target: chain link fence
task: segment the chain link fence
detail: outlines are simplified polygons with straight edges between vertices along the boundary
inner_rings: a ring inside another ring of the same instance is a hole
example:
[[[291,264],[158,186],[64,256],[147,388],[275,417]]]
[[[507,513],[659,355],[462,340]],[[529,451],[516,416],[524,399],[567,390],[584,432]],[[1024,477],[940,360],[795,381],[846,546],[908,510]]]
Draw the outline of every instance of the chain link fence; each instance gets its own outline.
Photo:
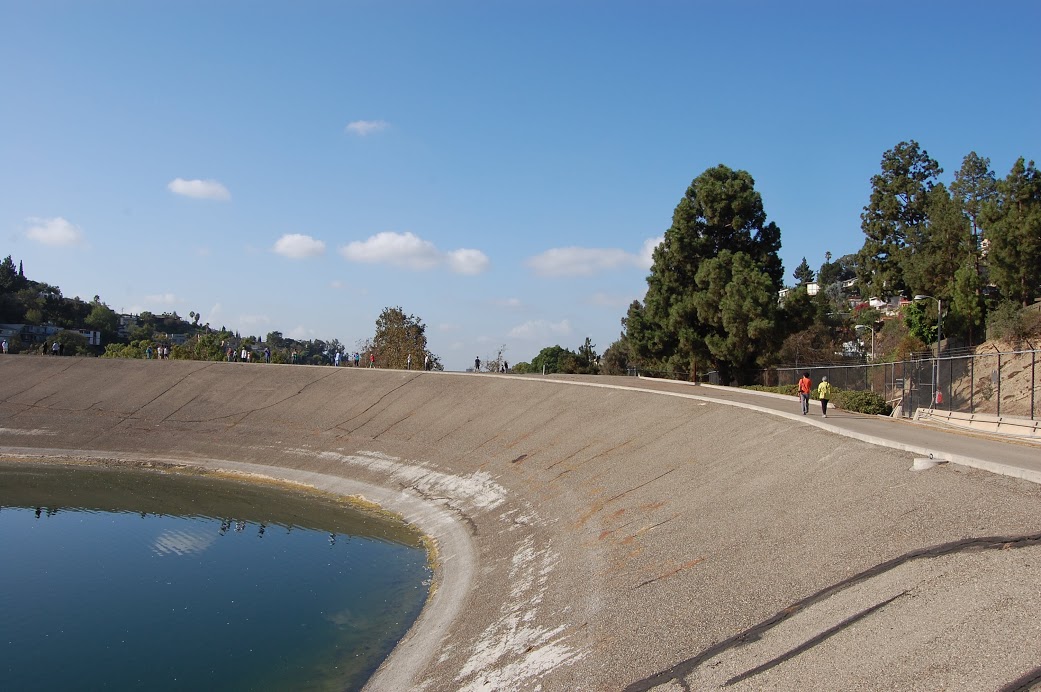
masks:
[[[960,413],[1027,418],[1037,420],[1041,412],[1041,350],[1030,350],[966,355],[935,356],[925,355],[898,362],[861,365],[821,365],[771,368],[761,371],[760,384],[768,386],[795,385],[805,371],[816,384],[826,375],[834,387],[846,390],[872,391],[880,395],[898,411],[897,415],[912,418],[919,407]]]

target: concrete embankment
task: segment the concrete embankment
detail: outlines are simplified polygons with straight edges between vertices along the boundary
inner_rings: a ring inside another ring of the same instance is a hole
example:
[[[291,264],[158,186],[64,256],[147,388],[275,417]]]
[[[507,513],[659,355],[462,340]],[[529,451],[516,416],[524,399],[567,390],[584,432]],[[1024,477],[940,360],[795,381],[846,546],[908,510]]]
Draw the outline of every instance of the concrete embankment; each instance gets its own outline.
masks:
[[[595,379],[618,389],[510,377],[225,363],[127,361],[16,356],[0,358],[0,456],[96,459],[117,463],[172,463],[260,474],[375,500],[417,524],[439,543],[437,590],[419,622],[371,684],[377,689],[718,689],[995,689],[1038,673],[1041,594],[1041,486],[950,464],[924,472],[911,471],[912,457],[758,411],[625,389],[626,380]]]

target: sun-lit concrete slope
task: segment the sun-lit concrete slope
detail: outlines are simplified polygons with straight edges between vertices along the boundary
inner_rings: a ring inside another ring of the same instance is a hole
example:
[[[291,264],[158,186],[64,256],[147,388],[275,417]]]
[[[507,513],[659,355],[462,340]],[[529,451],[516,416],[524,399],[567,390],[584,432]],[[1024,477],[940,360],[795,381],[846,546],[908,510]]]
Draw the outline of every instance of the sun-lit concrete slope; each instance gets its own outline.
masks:
[[[911,457],[760,412],[634,390],[477,375],[217,363],[90,360],[20,356],[0,359],[0,453],[183,463],[258,473],[366,495],[418,522],[442,547],[438,590],[423,617],[372,684],[378,689],[712,689],[729,682],[733,689],[994,689],[1041,667],[1036,614],[1041,606],[1041,487],[958,466],[911,472]],[[424,506],[448,523],[423,515]]]

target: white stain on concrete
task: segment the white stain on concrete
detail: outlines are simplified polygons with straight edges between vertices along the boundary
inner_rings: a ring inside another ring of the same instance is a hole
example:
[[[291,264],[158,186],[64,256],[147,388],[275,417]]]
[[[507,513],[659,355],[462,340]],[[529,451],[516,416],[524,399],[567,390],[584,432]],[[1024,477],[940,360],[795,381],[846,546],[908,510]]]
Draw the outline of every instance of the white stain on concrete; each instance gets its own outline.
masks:
[[[511,560],[509,579],[511,587],[510,599],[502,606],[498,619],[484,630],[466,663],[455,678],[462,690],[475,692],[479,690],[514,690],[527,687],[532,680],[565,663],[579,660],[586,654],[566,644],[566,625],[540,626],[536,624],[539,608],[545,596],[550,576],[560,557],[549,548],[537,549],[533,535],[528,535],[519,545]]]
[[[335,452],[318,452],[302,449],[291,449],[286,452],[340,462],[384,474],[393,481],[410,487],[422,495],[433,500],[443,499],[453,503],[463,501],[467,510],[489,510],[501,505],[508,493],[502,486],[494,481],[488,473],[481,471],[466,475],[454,475],[431,469],[419,462],[408,461],[404,462],[399,458],[376,452],[363,451],[348,455]]]
[[[0,428],[0,434],[21,435],[30,436],[53,435],[57,432],[44,429],[22,429]]]

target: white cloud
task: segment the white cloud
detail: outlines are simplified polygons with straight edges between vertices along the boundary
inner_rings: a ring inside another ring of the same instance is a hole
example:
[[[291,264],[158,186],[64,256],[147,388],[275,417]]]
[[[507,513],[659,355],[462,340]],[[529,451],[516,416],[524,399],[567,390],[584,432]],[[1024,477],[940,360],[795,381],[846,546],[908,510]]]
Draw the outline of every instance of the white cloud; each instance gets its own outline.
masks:
[[[359,120],[350,122],[345,128],[345,132],[363,137],[371,134],[385,130],[389,127],[389,123],[382,120]]]
[[[79,228],[62,217],[48,218],[31,217],[25,220],[31,225],[26,231],[26,236],[33,241],[52,246],[71,246],[80,244],[84,242],[84,234]]]
[[[305,340],[310,340],[314,333],[314,330],[311,330],[299,325],[285,334],[286,337],[296,340],[304,341]]]
[[[176,304],[178,300],[175,294],[167,292],[169,293],[149,295],[145,297],[144,301],[151,304],[170,305]]]
[[[226,187],[218,181],[197,179],[189,180],[177,178],[167,184],[168,189],[175,194],[195,198],[223,201],[231,200],[230,193]]]
[[[490,263],[489,259],[483,252],[473,249],[460,249],[446,253],[446,261],[449,267],[454,273],[470,275],[474,275],[482,273],[487,270]]]
[[[664,240],[664,236],[659,236],[647,239],[644,243],[639,254],[640,261],[637,265],[641,269],[649,270],[653,263],[653,252]]]
[[[344,285],[342,281],[337,279],[330,280],[329,287],[333,289],[341,289]]]
[[[555,323],[545,320],[531,320],[515,327],[508,333],[508,337],[526,340],[542,340],[550,338],[569,336],[572,332],[571,324],[565,319]]]
[[[651,254],[662,238],[646,239],[639,253],[632,253],[616,248],[592,248],[574,247],[552,248],[528,259],[525,263],[539,276],[591,276],[602,272],[631,267],[649,269],[651,265]]]
[[[349,261],[374,264],[384,264],[416,270],[424,270],[446,265],[453,272],[463,274],[476,274],[485,271],[490,264],[486,255],[478,250],[462,249],[446,252],[441,251],[432,243],[422,239],[412,233],[381,232],[363,241],[354,241],[340,248],[339,252]]]
[[[441,332],[445,332],[445,333],[458,331],[460,329],[460,325],[456,323],[439,323],[437,329]]]
[[[508,309],[520,309],[523,305],[519,298],[512,297],[510,298],[493,300],[492,303],[496,307]]]
[[[299,259],[323,255],[325,251],[325,243],[305,234],[283,234],[274,244],[273,251],[288,258]]]

